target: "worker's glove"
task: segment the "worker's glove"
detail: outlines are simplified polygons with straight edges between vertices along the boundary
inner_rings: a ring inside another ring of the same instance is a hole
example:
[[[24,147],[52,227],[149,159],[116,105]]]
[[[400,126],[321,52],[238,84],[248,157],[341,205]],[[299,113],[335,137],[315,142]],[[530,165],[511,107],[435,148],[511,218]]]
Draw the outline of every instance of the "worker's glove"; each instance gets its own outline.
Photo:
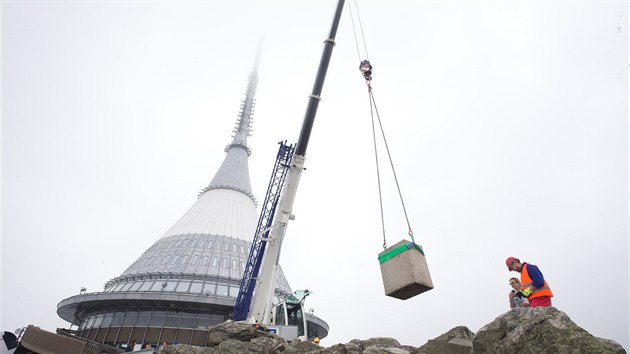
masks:
[[[523,293],[523,291],[519,291],[521,290],[517,291],[514,294],[515,297],[517,298],[521,298],[526,297]]]
[[[523,296],[528,297],[534,292],[533,288],[532,287],[528,287],[528,288],[522,291]]]

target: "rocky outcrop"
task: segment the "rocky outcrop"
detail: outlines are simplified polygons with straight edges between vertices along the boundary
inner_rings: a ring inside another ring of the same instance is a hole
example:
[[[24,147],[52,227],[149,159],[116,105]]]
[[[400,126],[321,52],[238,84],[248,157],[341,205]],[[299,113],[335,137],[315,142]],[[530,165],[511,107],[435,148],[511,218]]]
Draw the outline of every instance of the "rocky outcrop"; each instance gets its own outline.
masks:
[[[577,325],[563,312],[553,307],[539,308],[521,308],[512,310],[501,315],[492,322],[481,328],[473,338],[473,354],[488,353],[546,353],[550,354],[567,353],[625,353],[624,349],[616,342],[595,337]]]
[[[558,354],[569,353],[627,353],[617,342],[595,337],[571,321],[564,312],[551,308],[529,308],[515,309],[503,314],[482,328],[475,334],[464,326],[459,326],[429,341],[419,348],[400,344],[395,338],[379,337],[362,340],[354,339],[345,344],[337,344],[330,347],[322,347],[310,342],[299,342],[289,343],[273,334],[257,329],[252,325],[241,322],[227,321],[211,328],[207,347],[196,347],[185,345],[168,346],[157,353],[164,354],[299,354],[307,353],[314,354],[429,354],[536,353]]]
[[[209,328],[208,346],[213,347],[220,345],[223,342],[230,339],[233,340],[248,342],[256,338],[270,338],[276,340],[281,339],[270,333],[263,331],[257,329],[254,325],[229,320]]]
[[[419,348],[419,353],[434,354],[470,354],[473,346],[473,339],[474,333],[464,326],[458,326],[443,334],[435,338],[430,340],[424,345]]]

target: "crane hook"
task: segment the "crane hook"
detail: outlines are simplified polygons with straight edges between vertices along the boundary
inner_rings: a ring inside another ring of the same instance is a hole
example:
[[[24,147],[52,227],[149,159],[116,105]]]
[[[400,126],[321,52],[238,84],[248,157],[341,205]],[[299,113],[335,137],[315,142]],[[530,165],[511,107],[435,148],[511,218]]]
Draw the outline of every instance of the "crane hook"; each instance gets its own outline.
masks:
[[[360,70],[363,75],[368,82],[372,80],[371,73],[372,75],[372,66],[368,60],[363,60],[360,64]]]

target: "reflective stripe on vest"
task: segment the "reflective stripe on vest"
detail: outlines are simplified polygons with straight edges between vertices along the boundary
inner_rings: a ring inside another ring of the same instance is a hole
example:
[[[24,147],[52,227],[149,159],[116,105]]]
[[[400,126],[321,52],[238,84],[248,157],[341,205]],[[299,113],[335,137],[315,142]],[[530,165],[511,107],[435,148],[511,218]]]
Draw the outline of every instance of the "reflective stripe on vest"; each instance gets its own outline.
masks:
[[[543,287],[537,288],[532,293],[528,298],[530,301],[535,298],[547,296],[548,297],[552,297],[553,295],[549,286],[545,280]],[[521,282],[523,286],[523,289],[527,289],[527,288],[532,286],[532,279],[529,277],[527,269],[527,264],[523,264],[521,271]]]

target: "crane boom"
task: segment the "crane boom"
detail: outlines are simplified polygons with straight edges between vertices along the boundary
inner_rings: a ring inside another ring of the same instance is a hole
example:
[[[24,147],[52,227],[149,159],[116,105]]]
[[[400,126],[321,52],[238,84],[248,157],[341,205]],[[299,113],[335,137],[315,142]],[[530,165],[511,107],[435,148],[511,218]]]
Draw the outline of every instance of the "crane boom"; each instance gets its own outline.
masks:
[[[275,280],[277,276],[280,252],[288,221],[294,218],[292,209],[301,174],[304,168],[305,156],[320,98],[323,86],[335,43],[335,39],[345,0],[338,0],[336,9],[328,38],[324,42],[324,48],[313,89],[310,96],[295,152],[292,159],[279,204],[280,209],[275,214],[266,247],[266,255],[262,262],[257,289],[253,297],[252,305],[248,317],[250,321],[261,324],[269,324],[271,320],[271,310],[275,287]]]

